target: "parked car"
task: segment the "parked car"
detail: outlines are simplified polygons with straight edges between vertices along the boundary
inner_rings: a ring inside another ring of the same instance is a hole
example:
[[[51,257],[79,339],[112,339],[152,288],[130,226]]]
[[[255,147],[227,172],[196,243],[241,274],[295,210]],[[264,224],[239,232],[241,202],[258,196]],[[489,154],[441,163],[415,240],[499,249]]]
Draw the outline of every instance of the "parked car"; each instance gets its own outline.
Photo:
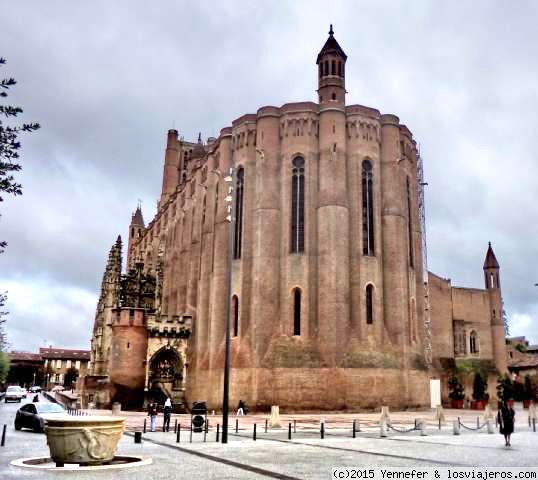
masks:
[[[14,401],[21,402],[22,398],[26,398],[26,391],[22,388],[19,386],[9,386],[6,391],[4,399],[6,404],[9,401]]]
[[[59,385],[54,386],[51,390],[52,392],[56,392],[63,391],[64,389],[64,387]]]
[[[39,386],[32,386],[29,390],[30,393],[40,393],[42,390],[43,389]]]
[[[14,423],[15,430],[20,430],[23,428],[29,428],[37,432],[42,432],[47,419],[47,418],[52,417],[64,416],[68,414],[61,405],[54,403],[28,403],[20,408],[17,412]]]

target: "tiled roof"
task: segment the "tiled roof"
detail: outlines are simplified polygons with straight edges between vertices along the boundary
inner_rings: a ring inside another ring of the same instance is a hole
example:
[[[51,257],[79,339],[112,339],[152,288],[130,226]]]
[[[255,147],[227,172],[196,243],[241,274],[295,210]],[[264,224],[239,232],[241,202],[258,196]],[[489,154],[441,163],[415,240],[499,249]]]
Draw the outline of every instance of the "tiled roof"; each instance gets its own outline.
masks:
[[[538,367],[538,355],[533,355],[515,351],[512,352],[513,358],[508,358],[508,368],[529,368]]]
[[[27,361],[36,361],[38,362],[43,360],[42,356],[39,354],[32,353],[28,352],[17,351],[13,351],[8,354],[10,361],[14,362]]]
[[[52,347],[50,348],[40,348],[40,353],[43,358],[50,359],[60,359],[83,360],[90,360],[90,351],[86,350],[77,350],[57,348]]]

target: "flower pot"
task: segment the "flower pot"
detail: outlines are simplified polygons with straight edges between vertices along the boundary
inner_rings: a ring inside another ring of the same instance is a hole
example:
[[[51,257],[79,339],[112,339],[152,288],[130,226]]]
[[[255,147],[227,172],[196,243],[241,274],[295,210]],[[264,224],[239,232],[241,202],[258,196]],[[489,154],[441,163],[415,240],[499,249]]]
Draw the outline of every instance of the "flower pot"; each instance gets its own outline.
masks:
[[[474,410],[484,410],[487,403],[485,400],[477,400],[475,401],[471,401],[471,409]]]
[[[464,400],[462,399],[460,400],[451,400],[451,408],[454,409],[463,409],[464,407]]]
[[[52,460],[58,464],[73,463],[95,465],[110,461],[114,458],[117,445],[123,433],[125,418],[114,416],[82,416],[71,417],[66,415],[65,417],[45,418],[47,422],[44,430],[46,434]]]
[[[524,409],[528,409],[530,405],[531,401],[532,400],[523,400],[523,407]]]

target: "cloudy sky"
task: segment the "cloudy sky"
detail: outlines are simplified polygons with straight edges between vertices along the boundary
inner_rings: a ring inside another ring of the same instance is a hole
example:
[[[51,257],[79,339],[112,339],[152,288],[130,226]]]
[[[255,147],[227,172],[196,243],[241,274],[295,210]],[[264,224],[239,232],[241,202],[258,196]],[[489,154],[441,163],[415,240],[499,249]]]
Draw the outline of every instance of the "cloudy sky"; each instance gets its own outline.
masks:
[[[348,103],[358,103],[398,115],[418,139],[425,164],[429,269],[461,286],[482,287],[482,265],[488,241],[492,242],[501,267],[503,295],[513,335],[525,335],[538,344],[538,253],[538,28],[538,1],[327,1],[189,2],[95,1],[89,2],[0,0],[0,55],[9,61],[0,74],[19,80],[9,99],[26,110],[24,119],[41,122],[43,129],[23,139],[23,171],[18,177],[24,186],[24,195],[0,203],[0,237],[10,243],[0,260],[0,291],[9,291],[8,337],[13,349],[34,350],[44,343],[73,348],[88,348],[100,283],[109,248],[118,234],[126,235],[129,219],[140,198],[146,219],[152,218],[160,191],[165,133],[174,125],[186,139],[195,139],[199,130],[206,139],[244,113],[255,112],[259,106],[316,99],[316,55],[326,39],[330,21],[334,24],[336,37],[348,55],[347,72]]]

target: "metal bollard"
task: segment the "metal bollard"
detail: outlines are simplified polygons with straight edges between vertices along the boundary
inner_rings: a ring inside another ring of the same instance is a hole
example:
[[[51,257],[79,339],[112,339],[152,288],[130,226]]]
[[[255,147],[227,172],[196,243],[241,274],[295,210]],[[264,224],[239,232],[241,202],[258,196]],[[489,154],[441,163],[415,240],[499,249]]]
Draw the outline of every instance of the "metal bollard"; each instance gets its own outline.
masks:
[[[180,443],[180,436],[181,430],[181,426],[179,423],[176,433],[176,443]]]
[[[325,431],[324,422],[321,422],[320,425],[320,433],[321,439],[325,439],[324,438]]]
[[[420,435],[423,436],[427,436],[426,427],[426,422],[423,420],[421,420],[420,425]]]
[[[456,435],[460,435],[460,428],[459,417],[458,420],[453,420],[453,434]]]
[[[494,432],[493,424],[491,419],[487,419],[486,421],[487,429],[488,434],[493,434]]]
[[[268,425],[268,419],[266,419],[265,422],[265,433],[267,433]]]
[[[419,430],[418,429],[417,419],[415,417],[414,421],[414,425],[416,426],[414,426],[415,430]]]
[[[144,433],[146,433],[146,427],[147,419],[144,419],[143,432]]]
[[[438,429],[441,430],[441,420],[439,417],[438,424]]]
[[[480,426],[479,421],[479,417],[477,417],[476,420],[477,430]]]
[[[353,421],[352,434],[352,438],[356,438],[356,422],[354,419]]]
[[[386,423],[383,420],[380,424],[380,437],[385,438],[383,437],[387,437]],[[415,423],[416,425],[416,422]]]
[[[177,431],[178,420],[176,418],[174,426],[174,433],[178,432]]]
[[[135,444],[139,444],[142,443],[142,432],[138,431],[135,431],[134,434],[134,442]]]
[[[209,430],[209,422],[210,421],[206,420],[205,425],[205,433],[207,434]]]
[[[531,419],[529,414],[528,421],[528,426],[531,427]]]
[[[219,440],[220,428],[220,424],[217,424],[216,433],[216,441],[218,444]]]
[[[495,420],[495,428],[498,428],[498,420],[496,415]]]
[[[256,441],[256,423],[254,423],[253,428],[253,440]]]
[[[293,423],[293,433],[296,433],[296,421],[294,418]]]
[[[291,435],[292,430],[291,429],[291,422],[289,422],[288,431],[288,440],[291,440],[292,436]]]
[[[6,446],[5,445],[6,432],[7,426],[5,423],[3,426],[2,433],[2,435],[0,445],[2,447]]]
[[[238,419],[236,419],[235,432],[238,433]]]
[[[536,432],[536,420],[537,419],[533,418],[533,423],[532,421],[533,425],[533,432]]]
[[[207,430],[208,429],[204,429],[204,433],[203,440],[204,444],[206,442]]]
[[[193,429],[192,423],[191,421],[190,430],[190,443],[192,443],[192,439]]]

